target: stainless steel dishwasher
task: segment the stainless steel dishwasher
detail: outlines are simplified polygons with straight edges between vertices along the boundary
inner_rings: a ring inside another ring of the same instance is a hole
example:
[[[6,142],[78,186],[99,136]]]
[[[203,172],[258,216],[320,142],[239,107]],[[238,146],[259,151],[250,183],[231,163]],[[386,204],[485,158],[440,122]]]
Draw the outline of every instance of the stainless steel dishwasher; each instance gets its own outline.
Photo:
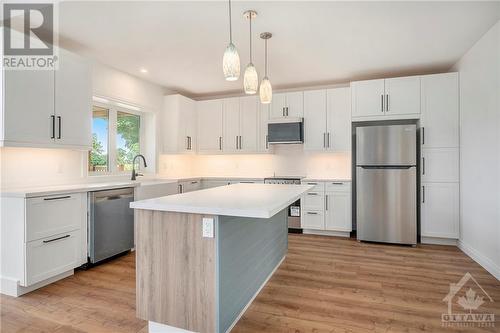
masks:
[[[129,205],[134,199],[134,188],[121,188],[118,189],[89,192],[89,261],[93,264],[129,250],[134,247],[134,214]]]

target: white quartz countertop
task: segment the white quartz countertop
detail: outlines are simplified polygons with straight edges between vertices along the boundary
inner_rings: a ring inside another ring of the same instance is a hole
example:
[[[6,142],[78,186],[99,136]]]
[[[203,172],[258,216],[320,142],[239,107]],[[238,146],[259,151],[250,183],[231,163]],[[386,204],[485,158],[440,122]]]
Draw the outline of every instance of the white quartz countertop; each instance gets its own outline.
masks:
[[[313,185],[287,185],[265,184],[251,184],[242,183],[226,186],[213,188],[157,198],[133,202],[130,205],[131,208],[139,209],[215,215],[234,216],[256,218],[270,218],[300,198],[302,194],[313,188]]]

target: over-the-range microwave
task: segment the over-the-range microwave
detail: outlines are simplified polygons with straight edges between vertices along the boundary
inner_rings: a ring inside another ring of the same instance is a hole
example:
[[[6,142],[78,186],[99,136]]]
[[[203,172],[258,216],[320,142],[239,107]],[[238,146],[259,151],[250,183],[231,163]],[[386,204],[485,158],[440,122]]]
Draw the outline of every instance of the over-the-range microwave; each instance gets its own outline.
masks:
[[[268,125],[268,144],[302,144],[304,140],[303,136],[303,118],[295,118],[289,117],[291,118],[269,120]]]

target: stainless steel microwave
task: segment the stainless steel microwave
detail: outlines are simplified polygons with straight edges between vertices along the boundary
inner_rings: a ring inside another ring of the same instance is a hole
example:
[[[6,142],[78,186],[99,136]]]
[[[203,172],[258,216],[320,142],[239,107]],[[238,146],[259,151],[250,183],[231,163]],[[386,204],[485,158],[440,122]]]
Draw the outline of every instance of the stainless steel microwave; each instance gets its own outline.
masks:
[[[302,144],[304,140],[303,138],[304,134],[303,125],[303,118],[287,118],[283,119],[279,119],[271,120],[268,123],[268,144]]]

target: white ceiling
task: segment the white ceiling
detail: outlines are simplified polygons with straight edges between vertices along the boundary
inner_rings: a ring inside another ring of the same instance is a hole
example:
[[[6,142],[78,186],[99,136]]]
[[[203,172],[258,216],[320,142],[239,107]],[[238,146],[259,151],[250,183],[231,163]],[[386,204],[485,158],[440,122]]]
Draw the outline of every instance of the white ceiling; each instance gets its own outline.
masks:
[[[269,75],[274,88],[285,88],[342,83],[357,79],[381,76],[419,74],[448,70],[500,17],[500,2],[381,2],[235,1],[233,5],[233,39],[239,51],[243,70],[248,60],[248,21],[241,16],[245,9],[256,9],[259,15],[254,22],[254,62],[261,76],[263,72],[264,42],[257,37],[262,31],[270,31],[274,35],[269,44]],[[87,56],[119,69],[195,98],[242,92],[242,77],[236,82],[224,81],[221,64],[223,52],[228,42],[228,10],[226,1],[200,2],[182,1],[114,2],[62,2],[59,9],[61,41]],[[147,68],[148,74],[140,74],[139,68]]]

